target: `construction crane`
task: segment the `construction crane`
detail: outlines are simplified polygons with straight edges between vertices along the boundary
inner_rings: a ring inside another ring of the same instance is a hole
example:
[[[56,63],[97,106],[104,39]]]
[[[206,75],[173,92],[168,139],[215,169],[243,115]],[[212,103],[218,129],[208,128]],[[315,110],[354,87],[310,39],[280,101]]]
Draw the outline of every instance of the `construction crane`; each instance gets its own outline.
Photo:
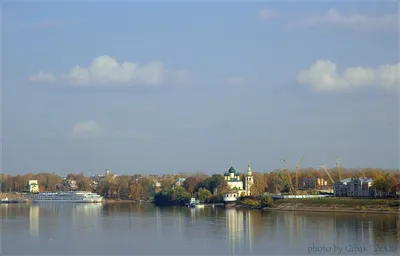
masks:
[[[341,170],[340,159],[341,158],[337,157],[336,166],[337,167],[339,180],[342,180],[341,174]]]
[[[296,166],[295,181],[295,188],[297,192],[299,188],[299,166],[303,160],[304,158],[304,156],[303,156]]]
[[[334,181],[326,166],[326,164],[323,165],[318,167],[321,168],[321,166],[331,181],[332,183],[332,185],[334,185]]]
[[[289,184],[289,189],[291,194],[295,193],[294,192],[294,189],[291,176],[290,174],[290,170],[289,172],[287,161],[284,159],[281,160],[285,163],[286,167],[286,169],[285,167],[288,176]]]

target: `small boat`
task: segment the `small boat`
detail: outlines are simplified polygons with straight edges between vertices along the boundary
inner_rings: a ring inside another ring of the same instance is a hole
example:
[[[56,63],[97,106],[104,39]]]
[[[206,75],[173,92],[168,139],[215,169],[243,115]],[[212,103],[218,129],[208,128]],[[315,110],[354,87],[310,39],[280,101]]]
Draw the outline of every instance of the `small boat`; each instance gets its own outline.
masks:
[[[14,199],[4,198],[5,199],[1,199],[0,202],[0,203],[5,204],[14,203],[18,203],[23,202],[22,200],[18,200]]]
[[[202,208],[206,205],[200,203],[200,201],[195,199],[196,198],[191,198],[190,203],[187,204],[187,207],[196,208]]]

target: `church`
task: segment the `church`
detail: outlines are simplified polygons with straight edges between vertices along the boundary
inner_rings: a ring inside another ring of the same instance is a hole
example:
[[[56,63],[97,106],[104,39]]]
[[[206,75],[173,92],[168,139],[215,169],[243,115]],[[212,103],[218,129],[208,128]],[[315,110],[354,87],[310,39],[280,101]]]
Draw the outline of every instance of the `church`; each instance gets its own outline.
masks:
[[[254,182],[253,178],[250,164],[248,164],[247,171],[247,172],[244,176],[244,180],[241,180],[240,174],[236,171],[234,167],[231,166],[228,170],[228,172],[225,172],[224,177],[225,181],[227,181],[228,186],[232,189],[235,194],[236,192],[236,197],[245,196],[250,196],[251,194],[250,189]]]

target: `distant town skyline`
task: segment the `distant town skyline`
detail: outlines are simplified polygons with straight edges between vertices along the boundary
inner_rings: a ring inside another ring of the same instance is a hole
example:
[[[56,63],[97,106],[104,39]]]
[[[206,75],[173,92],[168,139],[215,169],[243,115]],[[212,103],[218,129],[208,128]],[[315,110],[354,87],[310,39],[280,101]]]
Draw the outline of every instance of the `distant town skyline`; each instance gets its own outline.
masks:
[[[49,172],[64,174],[71,172],[102,172],[107,168],[114,172],[129,174],[153,174],[201,171],[208,173],[223,173],[231,162],[244,173],[249,160],[255,173],[285,168],[281,160],[286,159],[292,170],[303,155],[302,167],[334,166],[339,155],[345,168],[399,168],[399,104],[400,64],[398,58],[398,6],[396,2],[370,2],[279,3],[269,2],[245,3],[77,3],[6,3],[2,5],[3,56],[2,121],[2,172],[7,174]]]

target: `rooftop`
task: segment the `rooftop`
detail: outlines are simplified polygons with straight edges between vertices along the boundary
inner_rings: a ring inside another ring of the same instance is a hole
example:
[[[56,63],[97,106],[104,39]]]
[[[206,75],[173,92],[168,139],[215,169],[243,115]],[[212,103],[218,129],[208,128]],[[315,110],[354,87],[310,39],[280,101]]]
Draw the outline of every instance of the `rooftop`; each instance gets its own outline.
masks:
[[[368,183],[374,181],[370,178],[348,178],[340,180],[341,183],[346,184],[350,182],[355,179],[361,180],[359,181],[362,183],[366,182]]]

